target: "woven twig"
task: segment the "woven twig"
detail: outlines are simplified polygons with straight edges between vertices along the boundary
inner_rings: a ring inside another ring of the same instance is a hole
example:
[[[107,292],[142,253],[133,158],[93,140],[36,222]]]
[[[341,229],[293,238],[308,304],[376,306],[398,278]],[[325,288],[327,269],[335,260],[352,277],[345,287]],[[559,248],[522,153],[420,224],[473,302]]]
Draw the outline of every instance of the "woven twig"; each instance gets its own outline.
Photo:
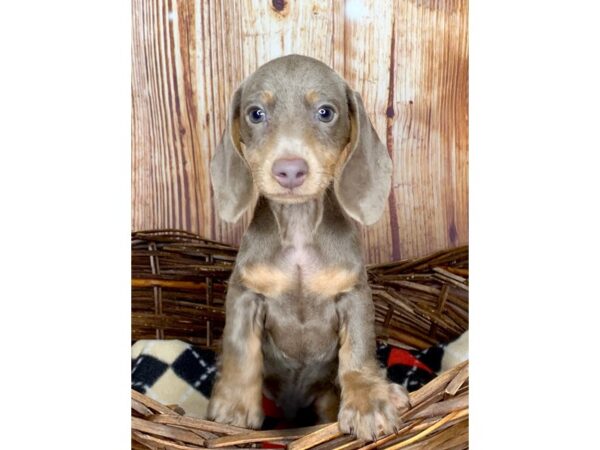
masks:
[[[158,230],[132,233],[132,340],[147,339],[181,339],[200,346],[211,348],[216,348],[224,323],[224,300],[227,280],[231,273],[237,252],[235,248],[185,232],[176,230]]]

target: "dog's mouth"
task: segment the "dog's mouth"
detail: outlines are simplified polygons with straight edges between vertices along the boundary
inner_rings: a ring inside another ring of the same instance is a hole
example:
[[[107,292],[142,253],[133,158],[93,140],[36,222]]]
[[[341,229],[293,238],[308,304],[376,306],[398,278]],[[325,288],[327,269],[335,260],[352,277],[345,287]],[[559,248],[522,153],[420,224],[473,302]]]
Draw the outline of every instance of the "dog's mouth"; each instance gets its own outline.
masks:
[[[282,203],[301,203],[309,200],[315,198],[318,194],[311,194],[299,193],[297,189],[288,189],[282,192],[272,193],[262,193],[267,197],[275,201]]]
[[[286,188],[279,185],[274,186],[272,182],[267,185],[259,183],[257,187],[260,194],[274,201],[287,204],[302,203],[321,197],[330,185],[332,181],[331,177],[321,177],[296,187]]]

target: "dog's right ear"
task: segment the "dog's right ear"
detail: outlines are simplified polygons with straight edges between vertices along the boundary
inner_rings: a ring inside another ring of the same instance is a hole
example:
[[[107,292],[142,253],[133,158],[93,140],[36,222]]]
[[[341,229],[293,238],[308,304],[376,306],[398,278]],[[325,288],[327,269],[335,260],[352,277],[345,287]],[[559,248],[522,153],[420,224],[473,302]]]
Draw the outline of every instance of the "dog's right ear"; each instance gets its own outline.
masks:
[[[334,182],[334,187],[338,200],[346,213],[352,218],[365,225],[372,225],[380,218],[384,211],[391,187],[392,163],[386,147],[380,140],[367,114],[360,94],[346,87],[351,125],[350,153],[341,168],[341,172]]]
[[[256,197],[251,172],[246,161],[242,155],[240,143],[240,108],[242,87],[240,86],[234,94],[230,105],[227,125],[210,165],[210,170],[215,199],[215,203],[220,216],[224,220],[228,222],[236,222],[248,208]]]

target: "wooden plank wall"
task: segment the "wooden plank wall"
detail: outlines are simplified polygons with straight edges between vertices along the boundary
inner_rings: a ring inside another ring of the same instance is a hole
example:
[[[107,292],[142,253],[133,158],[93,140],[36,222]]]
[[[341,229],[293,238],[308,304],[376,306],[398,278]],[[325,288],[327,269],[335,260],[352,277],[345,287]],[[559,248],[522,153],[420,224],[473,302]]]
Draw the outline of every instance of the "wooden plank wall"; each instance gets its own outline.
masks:
[[[381,262],[423,255],[431,251],[463,244],[468,242],[468,91],[467,0],[243,0],[237,1],[195,0],[133,0],[132,77],[132,229],[180,228],[237,245],[249,217],[234,225],[221,222],[213,208],[208,166],[225,124],[228,102],[237,85],[257,67],[275,57],[292,53],[309,55],[328,63],[362,94],[368,112],[382,141],[386,143],[394,162],[393,188],[384,217],[375,225],[363,231],[368,262]]]

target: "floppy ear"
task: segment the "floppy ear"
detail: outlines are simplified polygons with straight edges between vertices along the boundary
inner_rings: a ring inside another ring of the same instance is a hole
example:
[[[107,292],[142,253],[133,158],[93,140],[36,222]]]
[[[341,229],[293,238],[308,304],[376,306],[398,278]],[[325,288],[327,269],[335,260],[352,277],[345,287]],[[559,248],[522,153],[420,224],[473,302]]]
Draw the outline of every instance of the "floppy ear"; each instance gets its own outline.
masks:
[[[339,202],[348,215],[365,225],[370,225],[376,222],[382,214],[390,191],[391,183],[392,163],[386,148],[379,139],[367,115],[361,98],[358,93],[347,88],[347,93],[351,125],[351,137],[349,154],[346,160],[334,182],[334,189]]]
[[[239,124],[240,117],[241,87],[236,90],[231,103],[227,125],[210,165],[211,179],[215,197],[215,203],[220,216],[224,220],[228,222],[236,222],[251,204],[255,198],[254,188],[250,169],[241,154]]]

